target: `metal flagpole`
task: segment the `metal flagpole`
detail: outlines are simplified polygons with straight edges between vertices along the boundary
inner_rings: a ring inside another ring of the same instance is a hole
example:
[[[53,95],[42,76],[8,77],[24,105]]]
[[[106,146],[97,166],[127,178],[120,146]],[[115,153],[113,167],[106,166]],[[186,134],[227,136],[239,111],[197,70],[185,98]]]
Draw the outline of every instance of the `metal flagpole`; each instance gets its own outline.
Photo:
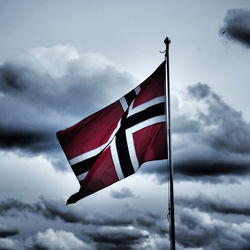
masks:
[[[166,73],[167,79],[165,87],[166,89],[166,104],[167,128],[166,126],[167,132],[167,137],[168,157],[169,176],[170,200],[169,208],[170,216],[170,240],[171,250],[175,250],[175,227],[174,206],[174,197],[173,176],[173,172],[172,151],[172,146],[171,125],[171,119],[170,98],[170,89],[169,58],[169,48],[170,40],[167,36],[164,42],[166,46],[165,55],[165,59]]]

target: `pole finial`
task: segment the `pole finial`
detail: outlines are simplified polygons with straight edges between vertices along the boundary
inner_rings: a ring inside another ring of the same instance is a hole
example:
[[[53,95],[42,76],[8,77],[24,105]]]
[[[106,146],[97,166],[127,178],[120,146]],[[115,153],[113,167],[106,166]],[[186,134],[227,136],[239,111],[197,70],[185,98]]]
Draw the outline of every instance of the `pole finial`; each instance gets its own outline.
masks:
[[[165,45],[166,45],[165,54],[165,60],[168,56],[169,48],[169,45],[171,41],[169,37],[166,37],[164,41]]]
[[[166,45],[166,49],[164,51],[160,51],[160,53],[165,53],[165,59],[167,57],[167,53],[169,49],[169,45],[171,41],[169,38],[170,37],[166,37],[164,41],[165,45]]]
[[[164,42],[166,45],[167,47],[169,45],[171,41],[169,37],[166,37],[164,41]]]

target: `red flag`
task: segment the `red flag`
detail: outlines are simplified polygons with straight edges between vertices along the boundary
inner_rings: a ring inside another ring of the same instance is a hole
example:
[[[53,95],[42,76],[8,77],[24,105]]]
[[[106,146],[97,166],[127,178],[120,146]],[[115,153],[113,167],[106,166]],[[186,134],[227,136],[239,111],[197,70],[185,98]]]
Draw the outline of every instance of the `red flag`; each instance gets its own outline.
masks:
[[[80,184],[80,190],[68,199],[67,204],[74,203],[80,199],[106,187],[136,172],[143,163],[148,161],[166,159],[165,124],[165,62],[163,62],[156,70],[153,74],[137,87],[117,101],[83,120],[71,127],[57,132],[57,137],[72,168]]]

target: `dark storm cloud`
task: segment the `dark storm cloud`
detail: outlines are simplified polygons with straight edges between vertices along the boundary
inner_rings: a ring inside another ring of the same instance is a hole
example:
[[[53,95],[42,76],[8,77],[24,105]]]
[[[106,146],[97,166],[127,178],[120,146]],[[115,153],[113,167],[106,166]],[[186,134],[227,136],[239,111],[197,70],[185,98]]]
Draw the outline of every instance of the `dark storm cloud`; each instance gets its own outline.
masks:
[[[220,30],[220,34],[227,37],[228,39],[236,41],[248,47],[250,47],[250,11],[246,9],[230,9],[232,10],[228,10],[227,14],[224,20],[224,25]]]
[[[223,181],[223,175],[228,177],[224,179],[224,181],[232,181],[230,177],[234,176],[235,177],[241,177],[245,175],[249,175],[250,168],[249,164],[239,163],[221,162],[212,160],[211,162],[204,160],[192,160],[194,161],[176,163],[175,166],[175,173],[180,176],[177,176],[182,179],[187,177],[194,180],[198,178],[198,179],[201,178],[205,181],[212,182],[219,182]],[[219,177],[217,178],[214,177]]]
[[[250,168],[249,164],[245,163],[233,163],[229,161],[220,162],[219,160],[214,159],[209,162],[209,159],[202,159],[198,160],[189,158],[186,162],[183,158],[181,161],[174,161],[174,168],[175,180],[192,180],[208,182],[216,183],[223,182],[237,182],[237,177],[241,177],[240,178],[249,176]],[[169,178],[167,172],[167,163],[162,163],[160,164],[153,164],[149,167],[142,167],[141,173],[148,174],[152,174],[156,175],[158,183],[163,183],[168,182]],[[201,157],[200,155],[196,157]]]
[[[129,188],[123,188],[118,191],[112,190],[110,193],[111,197],[115,199],[133,198],[135,197],[135,196]]]
[[[0,147],[5,150],[17,149],[24,151],[26,151],[31,154],[33,153],[50,152],[55,150],[58,146],[56,140],[51,139],[55,137],[53,133],[49,131],[43,130],[45,131],[39,131],[38,129],[34,131],[23,128],[10,128],[12,127],[6,128],[4,125],[2,128],[0,124]]]
[[[0,238],[4,238],[16,235],[19,233],[18,229],[11,227],[9,227],[5,225],[0,225]]]
[[[223,197],[218,196],[220,195],[209,196],[202,194],[197,195],[199,196],[191,197],[178,197],[174,200],[176,200],[176,204],[178,204],[184,207],[196,208],[200,210],[200,211],[211,212],[215,212],[225,214],[229,214],[242,215],[249,216],[250,214],[250,207],[249,202],[247,202],[241,201],[241,202],[230,199]]]
[[[17,59],[4,64],[0,65],[0,115],[2,118],[0,121],[0,148],[3,150],[14,151],[18,151],[25,154],[42,154],[51,160],[57,167],[64,168],[60,158],[64,155],[59,151],[60,147],[55,135],[58,130],[63,129],[74,124],[90,114],[118,99],[117,93],[126,93],[129,89],[133,81],[131,77],[127,74],[119,71],[113,66],[97,55],[93,56],[83,56],[78,54],[73,47],[65,46],[55,46],[51,48],[40,48],[32,50],[23,60]]]
[[[105,249],[133,249],[133,245],[137,244],[147,236],[145,235],[140,231],[136,229],[119,228],[109,227],[105,227],[107,226],[99,228],[91,235],[91,236],[95,242],[99,243],[100,244],[101,242],[101,248]]]

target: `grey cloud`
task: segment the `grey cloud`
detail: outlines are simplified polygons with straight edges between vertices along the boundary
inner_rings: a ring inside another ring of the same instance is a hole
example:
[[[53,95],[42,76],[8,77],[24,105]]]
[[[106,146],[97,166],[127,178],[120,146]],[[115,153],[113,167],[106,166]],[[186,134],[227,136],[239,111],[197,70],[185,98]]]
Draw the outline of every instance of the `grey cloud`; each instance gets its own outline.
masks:
[[[155,226],[157,220],[160,220],[160,217],[158,215],[152,214],[140,214],[136,217],[136,221],[138,225],[148,227],[146,228],[150,228],[154,226]]]
[[[131,214],[134,214],[134,226],[137,228],[141,228],[148,231],[151,235],[154,234],[158,235],[160,237],[167,237],[169,233],[169,228],[167,218],[167,214],[165,218],[163,218],[160,216],[156,214],[150,213],[146,213],[142,211],[131,211]]]
[[[158,249],[167,249],[163,247],[167,245],[169,241],[161,240],[162,237],[166,238],[168,231],[167,220],[162,220],[161,216],[151,213],[147,213],[130,208],[118,215],[114,215],[106,216],[102,214],[89,214],[79,209],[73,209],[66,206],[60,202],[43,199],[31,204],[22,202],[17,200],[10,200],[1,201],[0,206],[0,214],[7,222],[9,217],[17,219],[25,217],[32,219],[34,216],[46,218],[43,224],[52,225],[50,220],[56,221],[55,226],[64,224],[64,228],[74,228],[78,239],[85,243],[92,249],[140,249],[145,245],[152,246],[147,249],[154,249],[153,246],[160,246]],[[8,239],[8,242],[0,240],[0,249],[7,244],[19,247],[5,248],[6,249],[41,249],[55,249],[50,239],[59,237],[58,242],[62,241],[65,245],[64,239],[68,237],[75,238],[69,231],[65,233],[56,231],[55,229],[43,230],[25,239],[19,237],[20,240],[16,240]],[[18,230],[22,231],[22,224],[18,224]]]
[[[1,84],[0,86],[0,90],[5,93],[8,92],[19,92],[24,90],[25,88],[25,82],[20,79],[19,76],[21,73],[21,69],[19,69],[11,64],[6,63],[5,65],[0,68],[0,80]]]
[[[208,143],[217,150],[223,150],[227,152],[238,153],[250,153],[250,142],[248,139],[250,136],[250,123],[246,122],[243,118],[241,112],[237,111],[231,107],[221,100],[221,97],[211,90],[209,86],[206,84],[197,83],[197,84],[189,88],[189,94],[193,97],[198,99],[202,98],[202,99],[208,106],[208,113],[200,111],[199,118],[200,122],[205,126],[203,133],[203,140]],[[215,127],[215,129],[209,129],[209,125]]]
[[[155,175],[157,180],[159,183],[163,183],[168,181],[168,176],[166,170],[167,172],[167,163],[152,163],[152,164],[145,166],[143,164],[140,170],[142,170],[138,173],[146,174],[150,174]]]
[[[38,232],[35,236],[27,238],[24,243],[26,249],[42,249],[51,250],[56,249],[60,250],[73,249],[71,250],[84,249],[89,250],[92,248],[89,246],[81,240],[76,237],[72,232],[68,232],[63,230],[54,230],[50,228],[43,232]]]
[[[33,249],[38,250],[42,249],[51,250],[57,249],[60,250],[73,250],[84,249],[88,250],[93,249],[141,249],[142,245],[140,245],[143,240],[146,236],[138,230],[134,229],[118,228],[101,227],[96,230],[90,237],[94,240],[91,242],[84,242],[81,238],[76,237],[74,233],[63,230],[56,230],[49,228],[44,231],[28,237],[24,239],[0,239],[0,249],[12,249],[29,250]]]
[[[114,66],[106,62],[104,58],[100,61],[101,56],[80,55],[74,48],[67,46],[55,46],[51,48],[40,48],[33,50],[23,59],[16,59],[0,65],[0,104],[1,108],[0,115],[5,118],[0,120],[0,147],[2,150],[15,151],[25,154],[29,154],[36,155],[41,154],[45,156],[62,169],[65,167],[61,163],[62,153],[58,142],[55,135],[58,130],[63,129],[74,124],[92,113],[118,99],[117,93],[124,94],[129,90],[133,83],[132,77],[128,74],[123,72],[119,72]]]
[[[32,211],[32,207],[29,205],[17,200],[13,199],[8,199],[6,200],[2,200],[0,203],[0,214],[3,215],[7,214],[10,210],[17,211],[21,211],[25,210]]]
[[[65,204],[58,202],[51,201],[44,199],[32,204],[26,203],[23,202],[15,199],[8,199],[0,202],[0,215],[11,215],[16,216],[20,213],[25,212],[37,214],[40,214],[45,217],[45,218],[54,220],[58,218],[59,218],[65,222],[73,223],[77,223],[83,221],[83,218],[82,218],[78,215],[71,210],[65,208]]]
[[[225,35],[228,39],[233,40],[242,44],[248,47],[250,46],[250,11],[246,9],[229,9],[224,20],[224,25],[220,30],[220,34]]]
[[[38,232],[36,235],[30,236],[24,239],[0,239],[0,249],[11,250],[15,249],[26,250],[55,250],[53,249],[62,250],[77,250],[84,249],[89,250],[94,248],[92,247],[76,237],[72,232],[68,232],[63,230],[56,230],[49,228],[43,232]]]
[[[227,223],[213,218],[206,213],[202,213],[196,210],[183,209],[177,218],[176,225],[176,236],[177,240],[183,247],[188,248],[198,248],[200,247],[205,250],[220,249],[226,249],[230,250],[237,249],[248,249],[250,246],[249,222],[244,222],[239,224],[231,223]]]
[[[50,220],[55,220],[59,217],[63,223],[64,230],[58,230],[51,228],[43,229],[25,238],[0,238],[0,248],[9,249],[79,249],[76,247],[81,247],[84,249],[143,249],[169,249],[168,232],[169,234],[167,219],[157,215],[141,211],[128,208],[125,213],[119,216],[112,223],[112,216],[108,217],[98,214],[90,216],[76,209],[62,208],[63,205],[59,202],[53,201],[41,201],[31,204],[7,200],[5,203],[1,202],[0,208],[1,214],[6,221],[13,216],[22,217],[24,212],[42,216]],[[180,209],[176,216],[176,239],[177,249],[196,248],[201,248],[205,250],[220,249],[248,249],[250,245],[250,236],[249,229],[250,225],[248,221],[241,223],[230,223],[215,219],[208,214],[197,210],[193,202],[202,210],[210,212],[214,212],[214,200],[219,197],[203,199],[198,198],[188,199],[178,197],[177,204]],[[218,204],[217,210],[222,212],[229,213],[228,208],[232,210],[233,204],[225,200],[221,200]],[[124,225],[124,217],[129,214],[130,220]],[[70,226],[68,222],[76,223],[79,218],[79,225]],[[240,206],[247,208],[247,204],[238,204]],[[22,225],[19,225],[18,231],[22,232]],[[50,221],[46,221],[48,225],[52,225]],[[222,207],[224,201],[226,210]],[[181,207],[183,206],[190,207],[191,209]],[[70,232],[74,228],[76,232]],[[67,229],[66,225],[72,229]],[[201,204],[199,207],[199,200]]]
[[[103,215],[101,216],[95,215],[97,216],[90,216],[86,213],[82,214],[82,212],[65,206],[64,202],[60,201],[46,200],[48,199],[41,198],[40,200],[34,203],[25,203],[21,201],[14,199],[10,199],[4,200],[0,202],[0,215],[4,216],[7,215],[17,216],[19,213],[28,212],[26,213],[41,214],[44,218],[54,220],[58,219],[58,218],[64,222],[69,223],[81,223],[87,225],[87,224],[96,225],[109,225],[114,226],[125,225],[129,225],[133,223],[133,218],[125,215],[121,218],[117,216],[112,216],[108,217]]]
[[[235,200],[219,196],[220,195],[208,196],[204,194],[199,194],[198,196],[192,197],[178,197],[174,200],[176,200],[176,204],[178,204],[184,207],[196,208],[200,210],[201,211],[209,212],[213,212],[225,214],[229,214],[242,215],[249,216],[250,214],[250,209],[249,202],[245,201],[237,202]]]
[[[57,202],[49,200],[47,200],[43,198],[43,199],[39,200],[41,201],[34,204],[33,203],[33,207],[35,207],[35,212],[41,212],[44,217],[48,219],[54,220],[56,218],[60,218],[62,221],[70,223],[74,223],[85,222],[84,217],[83,217],[75,211],[74,210],[66,209],[64,204],[61,202]]]
[[[195,133],[199,131],[200,129],[200,124],[198,121],[191,119],[185,115],[183,114],[177,116],[173,116],[172,121],[173,133],[181,134],[182,133]]]
[[[13,249],[25,250],[25,248],[22,243],[22,242],[19,241],[19,240],[7,238],[0,238],[0,249],[3,250],[15,250]]]
[[[59,219],[65,223],[77,223],[85,225],[105,226],[126,226],[135,225],[137,226],[155,230],[159,227],[159,233],[166,233],[167,229],[165,228],[165,224],[160,223],[160,217],[152,213],[145,213],[141,211],[131,210],[121,215],[112,215],[108,216],[101,214],[90,215],[86,212],[84,213],[80,210],[75,209],[65,206],[64,202],[60,201],[49,200],[42,197],[40,200],[34,203],[27,203],[14,199],[9,199],[0,201],[0,216],[18,216],[23,213],[29,213],[36,214],[42,216],[47,219],[54,220]]]
[[[110,193],[111,197],[115,199],[133,198],[135,197],[131,190],[128,188],[122,188],[122,189],[118,191],[112,190]]]
[[[218,227],[221,225],[219,223],[211,223],[211,225],[209,225],[210,220],[206,222],[204,219],[207,218],[211,220],[212,221],[208,215],[199,213],[196,211],[192,211],[184,209],[186,210],[182,211],[177,219],[178,220],[177,225],[176,231],[177,241],[181,243],[184,247],[198,247],[207,246],[212,243],[211,242],[216,240],[216,235],[221,232],[220,231]]]
[[[197,98],[198,99],[202,99],[208,97],[210,93],[210,87],[206,84],[197,83],[196,85],[189,86],[188,89],[189,94]]]

